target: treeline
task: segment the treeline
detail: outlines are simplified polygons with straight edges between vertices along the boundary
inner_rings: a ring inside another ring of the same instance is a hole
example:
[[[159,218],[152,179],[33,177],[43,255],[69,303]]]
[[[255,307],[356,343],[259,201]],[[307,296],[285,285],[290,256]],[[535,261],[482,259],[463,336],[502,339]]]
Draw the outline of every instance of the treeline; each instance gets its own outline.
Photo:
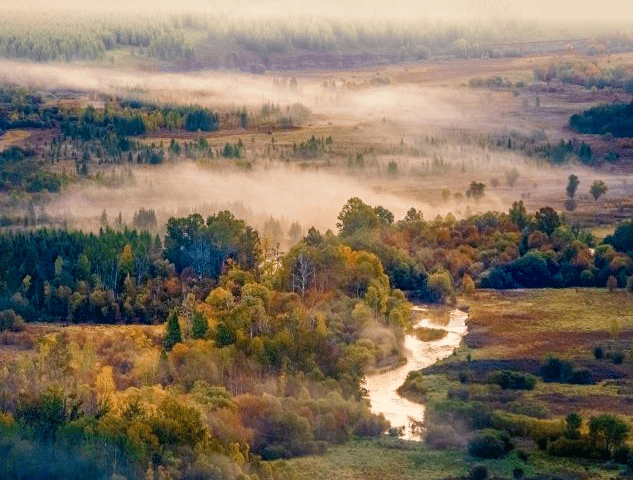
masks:
[[[546,207],[533,214],[528,213],[521,202],[515,202],[508,213],[490,212],[459,220],[450,215],[426,221],[418,211],[412,208],[402,220],[394,221],[393,215],[382,207],[372,207],[357,199],[350,199],[339,215],[340,240],[356,249],[374,252],[381,261],[393,285],[413,297],[432,302],[444,302],[453,300],[457,289],[470,290],[476,286],[499,289],[585,286],[590,287],[612,285],[624,287],[633,274],[633,263],[628,253],[633,246],[622,247],[622,243],[628,234],[624,224],[613,239],[609,237],[603,244],[597,245],[590,234],[568,224],[553,209]]]
[[[536,131],[529,136],[519,134],[515,132],[510,134],[496,136],[480,141],[480,145],[492,145],[499,149],[519,151],[530,157],[543,160],[554,165],[560,165],[572,162],[578,162],[588,166],[595,166],[606,162],[613,163],[619,160],[619,154],[609,151],[603,156],[596,155],[590,145],[576,139],[566,141],[562,139],[557,143],[549,142],[543,131]]]
[[[158,145],[134,141],[133,137],[160,130],[179,131],[215,131],[219,129],[219,115],[210,109],[194,106],[175,106],[159,105],[127,99],[105,98],[103,108],[97,109],[91,104],[84,108],[60,106],[57,93],[36,91],[15,85],[5,84],[0,87],[0,133],[12,129],[51,129],[53,133],[49,141],[41,142],[28,149],[20,147],[10,147],[0,154],[0,190],[25,190],[31,192],[49,191],[56,192],[72,178],[67,174],[48,173],[45,165],[67,160],[74,160],[77,174],[83,177],[90,175],[90,164],[119,164],[123,163],[158,164],[163,162],[167,153],[177,155],[180,151],[165,150],[162,144]],[[205,139],[201,138],[197,142],[186,147],[186,155],[191,156],[202,154],[212,156]]]
[[[160,129],[214,132],[219,129],[219,118],[217,113],[209,109],[197,106],[176,106],[160,105],[128,99],[104,98],[104,108],[98,109],[91,105],[81,109],[61,107],[55,104],[55,94],[39,92],[11,84],[0,85],[0,130],[24,128],[52,128],[59,125],[64,136],[85,141],[103,137],[113,133],[120,137],[143,135],[147,132],[154,132]]]
[[[535,78],[544,82],[549,82],[553,80],[558,80],[563,83],[582,86],[587,89],[595,88],[599,89],[610,88],[622,89],[629,93],[633,93],[633,72],[631,69],[621,65],[620,66],[605,68],[601,67],[596,63],[574,62],[571,61],[552,64],[547,67],[535,69],[534,74]]]
[[[585,134],[600,134],[598,135],[610,134],[615,137],[633,137],[633,103],[629,104],[616,103],[616,104],[598,106],[586,110],[581,114],[572,115],[569,122],[571,127],[578,132]]]
[[[0,56],[13,59],[28,59],[39,62],[52,61],[94,60],[103,59],[108,52],[118,48],[131,48],[140,49],[148,55],[165,60],[173,60],[192,57],[192,48],[186,45],[183,32],[173,27],[172,23],[154,19],[99,18],[94,16],[53,15],[45,16],[30,11],[28,17],[11,12],[4,11],[0,23]]]
[[[264,63],[268,55],[304,51],[363,55],[370,50],[378,57],[388,55],[394,60],[424,60],[433,55],[451,55],[464,58],[492,58],[504,56],[515,57],[530,53],[562,50],[562,41],[537,43],[535,39],[558,40],[569,33],[550,29],[544,31],[529,24],[509,21],[502,26],[490,24],[469,25],[455,22],[447,24],[421,19],[415,15],[406,21],[385,19],[375,22],[327,17],[254,18],[232,14],[192,14],[174,15],[168,19],[147,15],[140,17],[80,15],[66,13],[62,15],[31,14],[27,17],[16,12],[4,12],[0,27],[0,56],[7,58],[24,58],[36,61],[65,61],[106,59],[109,52],[121,48],[129,49],[136,55],[143,55],[167,61],[188,61],[191,65],[208,60],[209,46],[213,51],[213,64],[236,67],[235,56],[246,50],[260,54]],[[578,43],[576,47],[590,54],[631,50],[633,45],[629,37],[608,31],[591,41]],[[189,33],[204,34],[199,45],[188,43]],[[586,36],[596,36],[597,31],[589,31]],[[522,42],[527,43],[515,46],[506,44]],[[248,61],[240,67],[248,68]]]
[[[277,478],[284,473],[281,464],[264,467],[261,461],[321,452],[330,444],[346,442],[351,436],[378,436],[388,427],[384,419],[370,414],[360,384],[367,371],[400,363],[403,332],[409,323],[410,307],[402,290],[429,301],[453,302],[457,287],[469,294],[477,284],[499,288],[588,285],[625,281],[632,273],[633,227],[627,221],[593,251],[591,236],[567,226],[551,208],[529,215],[519,202],[507,213],[487,213],[458,221],[451,216],[427,221],[413,208],[398,222],[389,210],[351,198],[338,215],[338,233],[311,231],[285,256],[274,262],[262,262],[258,233],[228,212],[169,219],[165,242],[144,232],[102,230],[99,235],[48,230],[0,235],[0,324],[4,341],[17,342],[30,332],[21,319],[103,323],[165,323],[164,335],[140,326],[109,338],[103,330],[83,329],[42,337],[32,357],[6,365],[0,384],[1,429],[6,471],[12,474],[26,470],[32,476],[84,478],[90,469],[129,477],[236,478],[239,473],[258,478]],[[534,428],[534,436],[555,426],[534,421],[534,426],[468,401],[467,393],[433,410],[449,426],[456,419],[476,428]],[[482,431],[494,439],[471,438],[473,453],[485,457],[489,447],[502,456],[512,447],[498,434]],[[503,372],[493,379],[502,389],[532,389],[535,380],[519,373]],[[151,208],[138,214],[137,224],[152,223]],[[551,382],[550,364],[541,377]],[[559,421],[555,427],[559,439],[562,428]],[[559,445],[549,439],[544,448]]]
[[[153,132],[163,128],[171,130],[204,131],[216,131],[219,127],[218,115],[209,109],[194,106],[186,107],[161,107],[136,101],[125,100],[118,102],[108,102],[103,110],[96,110],[93,106],[88,106],[80,112],[67,113],[62,120],[61,128],[64,135],[74,139],[79,138],[85,141],[103,137],[112,132],[121,137],[142,135],[147,132]]]
[[[169,219],[164,251],[160,238],[134,230],[115,231],[107,228],[97,235],[74,232],[46,230],[20,233],[7,233],[0,236],[2,258],[0,270],[2,302],[6,309],[13,309],[28,320],[54,320],[101,323],[130,322],[152,323],[163,320],[176,301],[170,297],[184,289],[187,282],[176,278],[175,274],[184,272],[185,278],[197,275],[217,280],[223,265],[231,258],[231,263],[249,269],[255,268],[259,257],[258,234],[226,211],[209,217],[206,225],[199,215],[181,219]]]

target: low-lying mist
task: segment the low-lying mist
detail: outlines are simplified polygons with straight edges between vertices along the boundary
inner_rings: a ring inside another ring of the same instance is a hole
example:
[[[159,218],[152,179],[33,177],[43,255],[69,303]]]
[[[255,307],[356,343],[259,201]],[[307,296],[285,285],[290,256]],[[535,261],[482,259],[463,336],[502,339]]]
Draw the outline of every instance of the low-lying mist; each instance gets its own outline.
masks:
[[[334,146],[347,152],[331,159],[334,166],[318,170],[315,166],[303,169],[294,163],[279,162],[252,150],[248,131],[230,133],[243,138],[252,170],[205,168],[190,162],[134,170],[135,185],[114,190],[89,184],[71,187],[46,207],[47,213],[72,219],[71,225],[87,229],[97,229],[101,213],[105,210],[111,220],[120,213],[128,224],[138,208],[154,208],[162,224],[172,215],[184,215],[197,211],[207,214],[227,208],[259,229],[271,215],[286,225],[296,221],[304,228],[335,229],[337,213],[349,198],[356,196],[371,204],[389,208],[398,220],[412,206],[422,211],[427,219],[452,212],[458,217],[485,210],[506,210],[515,200],[524,199],[530,208],[539,208],[545,201],[562,206],[567,175],[583,173],[583,190],[587,191],[593,174],[573,165],[562,168],[546,168],[515,152],[506,152],[480,144],[477,135],[515,130],[530,134],[530,125],[511,113],[521,108],[521,99],[508,92],[494,92],[466,88],[454,82],[422,84],[407,80],[404,66],[382,71],[374,69],[356,72],[312,73],[297,77],[297,88],[289,88],[289,74],[276,83],[274,75],[255,75],[220,72],[168,73],[115,70],[93,67],[32,64],[0,61],[3,80],[45,89],[66,89],[125,96],[173,104],[198,104],[214,108],[247,107],[251,112],[270,102],[285,106],[300,102],[313,112],[305,127],[284,141],[282,133],[270,137],[290,144],[306,140],[316,128],[334,136]],[[472,180],[487,183],[485,196],[478,202],[462,198]],[[344,168],[345,155],[365,154],[370,165],[365,171]],[[505,174],[515,168],[520,178],[514,186],[506,185]],[[209,135],[215,145],[223,146],[225,131]],[[388,163],[397,163],[398,175],[386,175]],[[470,132],[470,140],[459,137],[462,131]],[[380,167],[371,172],[371,161]],[[451,192],[443,199],[442,188]]]
[[[47,212],[56,216],[64,216],[71,219],[73,224],[79,226],[87,225],[93,228],[98,225],[100,215],[105,210],[111,220],[121,212],[123,219],[130,222],[134,213],[140,208],[151,208],[155,210],[161,222],[165,222],[168,216],[189,214],[198,211],[214,211],[228,209],[237,215],[246,215],[250,224],[261,224],[269,216],[289,222],[297,222],[306,229],[313,226],[323,230],[336,228],[336,217],[344,203],[350,198],[356,196],[373,205],[382,205],[392,211],[397,218],[402,218],[410,207],[423,208],[423,205],[406,202],[393,194],[377,192],[352,178],[321,171],[310,171],[281,166],[255,171],[233,171],[208,169],[189,162],[135,170],[136,185],[117,189],[101,187],[80,187],[66,193],[47,207]]]

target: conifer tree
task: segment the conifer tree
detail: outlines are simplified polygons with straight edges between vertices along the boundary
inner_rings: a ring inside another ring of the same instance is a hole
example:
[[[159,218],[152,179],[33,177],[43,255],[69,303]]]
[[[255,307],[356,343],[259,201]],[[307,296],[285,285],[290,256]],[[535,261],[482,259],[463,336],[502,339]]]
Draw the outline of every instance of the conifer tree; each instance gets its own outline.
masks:
[[[192,318],[192,335],[194,339],[203,339],[208,331],[208,324],[206,319],[203,314],[199,312],[195,312]]]
[[[167,319],[166,333],[164,343],[165,350],[170,351],[176,343],[182,342],[182,337],[177,314],[175,310],[172,310]]]

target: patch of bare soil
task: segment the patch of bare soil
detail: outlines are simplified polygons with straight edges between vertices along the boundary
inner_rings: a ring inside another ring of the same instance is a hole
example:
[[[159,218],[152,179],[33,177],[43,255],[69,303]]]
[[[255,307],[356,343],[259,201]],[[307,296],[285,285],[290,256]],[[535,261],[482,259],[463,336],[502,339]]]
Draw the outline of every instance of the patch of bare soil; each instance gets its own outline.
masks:
[[[31,132],[26,130],[9,130],[4,134],[0,136],[0,152],[11,146],[19,144],[31,136]]]
[[[633,397],[629,396],[589,395],[566,395],[555,393],[550,394],[540,395],[536,399],[546,402],[550,411],[554,415],[566,415],[572,411],[576,411],[589,410],[594,411],[615,412],[626,415],[633,415]]]

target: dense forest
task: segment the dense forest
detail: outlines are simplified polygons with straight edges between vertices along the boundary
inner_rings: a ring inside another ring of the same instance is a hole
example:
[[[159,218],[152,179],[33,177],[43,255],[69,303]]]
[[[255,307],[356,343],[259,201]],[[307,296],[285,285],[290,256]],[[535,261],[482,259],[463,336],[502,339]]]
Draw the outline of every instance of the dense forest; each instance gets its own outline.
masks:
[[[388,427],[384,420],[369,413],[360,382],[366,372],[401,362],[401,339],[410,322],[408,296],[438,303],[454,303],[457,289],[471,294],[476,285],[497,288],[625,285],[633,273],[631,223],[624,222],[603,244],[596,246],[591,236],[568,225],[549,207],[529,215],[519,202],[507,213],[487,213],[458,221],[450,215],[427,221],[413,208],[398,222],[389,210],[352,198],[341,208],[337,234],[311,230],[286,256],[263,262],[258,233],[228,212],[169,219],[164,240],[142,231],[103,229],[98,235],[52,229],[0,234],[0,323],[4,343],[24,345],[35,322],[165,324],[165,333],[136,325],[132,338],[89,338],[90,329],[79,336],[71,330],[46,337],[34,356],[6,365],[0,392],[2,441],[7,477],[83,478],[89,470],[129,477],[190,478],[284,478],[283,466],[260,461],[321,452],[330,444],[344,442],[352,436],[377,436]],[[151,217],[151,210],[138,213],[138,225]],[[38,388],[24,390],[33,381]]]
[[[306,291],[299,281],[301,261],[262,266],[257,233],[225,211],[204,220],[198,215],[170,219],[164,243],[136,231],[102,231],[99,235],[47,230],[2,236],[3,327],[5,341],[21,341],[25,321],[54,320],[81,322],[166,322],[165,336],[137,329],[140,345],[122,338],[110,347],[96,345],[60,334],[41,347],[33,364],[9,364],[4,371],[1,391],[3,444],[6,474],[81,479],[94,467],[107,479],[114,473],[139,478],[147,469],[159,475],[182,475],[186,478],[234,478],[239,472],[264,478],[276,477],[272,467],[262,465],[259,459],[283,458],[322,451],[328,443],[341,443],[352,435],[377,436],[386,428],[385,420],[370,414],[359,384],[366,370],[400,361],[400,341],[409,316],[409,305],[401,291],[393,290],[378,258],[371,253],[354,251],[332,237],[319,270],[327,269],[319,288]],[[75,363],[87,348],[95,348],[99,358],[110,348],[116,350],[102,368],[84,369]],[[133,350],[141,348],[156,361],[149,375],[141,373],[147,364],[135,363]],[[37,379],[39,388],[21,396],[25,383]]]
[[[339,267],[346,252],[370,252],[379,263],[375,268],[385,272],[391,285],[422,301],[445,303],[454,300],[456,289],[472,289],[476,284],[486,288],[605,287],[611,279],[623,288],[633,273],[633,263],[629,254],[633,251],[628,224],[624,224],[597,246],[591,235],[569,225],[552,208],[543,208],[534,214],[528,214],[520,201],[507,213],[490,212],[457,221],[452,215],[427,221],[413,208],[404,219],[394,221],[393,214],[382,207],[372,207],[353,197],[343,208],[339,216],[339,234],[321,233],[314,229],[285,256],[270,279],[274,287],[306,295],[340,288]],[[169,292],[195,293],[201,295],[216,282],[228,263],[247,271],[257,271],[262,259],[258,233],[228,212],[221,212],[204,220],[200,215],[169,219],[165,239],[137,230],[104,228],[98,235],[58,230],[41,230],[0,235],[3,256],[0,277],[4,309],[13,309],[28,320],[43,319],[79,322],[114,323],[120,322],[151,323],[164,320],[176,301]],[[361,277],[346,277],[345,294],[361,297],[374,289]]]
[[[515,57],[538,51],[558,50],[569,33],[558,29],[544,29],[528,23],[508,21],[503,29],[494,24],[468,25],[459,22],[445,23],[413,18],[407,22],[385,19],[380,22],[353,21],[349,18],[344,21],[326,16],[280,18],[246,18],[226,13],[207,14],[201,12],[167,16],[107,15],[98,17],[93,14],[68,13],[63,16],[40,14],[24,16],[13,11],[3,13],[0,25],[0,57],[38,61],[75,61],[114,60],[113,53],[124,50],[139,58],[151,58],[166,62],[185,63],[192,66],[248,68],[254,61],[263,68],[271,66],[270,56],[307,52],[365,56],[379,63],[381,56],[396,60],[425,60],[431,55],[449,55],[464,58],[482,58]],[[630,51],[632,47],[631,38],[611,30],[599,31],[587,28],[587,35],[595,38],[590,41],[582,41],[577,47],[590,54]],[[238,59],[246,51],[248,58]]]
[[[191,158],[201,155],[212,157],[214,153],[202,137],[186,142],[182,145],[172,142],[170,149],[158,144],[150,144],[134,139],[146,134],[160,131],[171,132],[211,132],[220,129],[219,116],[217,112],[197,106],[177,106],[159,105],[122,98],[103,97],[103,108],[95,108],[89,101],[84,107],[75,103],[65,104],[60,92],[42,92],[10,84],[0,86],[0,133],[16,129],[28,129],[32,131],[41,131],[45,139],[36,143],[32,149],[13,145],[0,153],[0,190],[8,191],[23,190],[32,193],[48,191],[54,193],[72,179],[72,172],[61,172],[47,168],[65,160],[73,160],[76,174],[83,177],[89,176],[92,164],[159,164],[164,162],[168,155],[178,155],[182,153]],[[247,112],[235,112],[243,117],[246,123]]]
[[[614,104],[610,105],[603,105],[586,110],[581,114],[573,115],[570,119],[570,126],[577,131],[584,134],[597,134],[602,135],[609,134],[615,137],[629,137],[633,136],[633,104]]]

